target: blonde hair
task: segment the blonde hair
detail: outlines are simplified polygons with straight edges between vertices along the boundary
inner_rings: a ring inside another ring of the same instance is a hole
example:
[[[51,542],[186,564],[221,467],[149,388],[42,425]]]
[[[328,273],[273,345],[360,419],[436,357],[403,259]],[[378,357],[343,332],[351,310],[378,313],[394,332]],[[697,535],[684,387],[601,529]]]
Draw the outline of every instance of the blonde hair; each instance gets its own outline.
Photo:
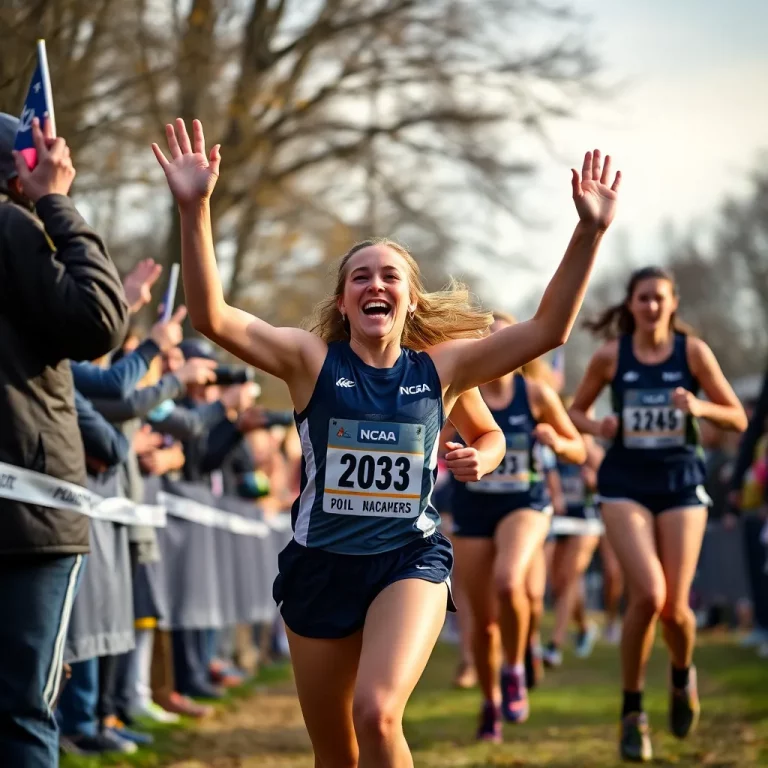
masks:
[[[526,363],[519,369],[514,372],[521,374],[526,378],[553,386],[554,384],[554,376],[551,367],[543,358],[539,357]],[[502,311],[494,310],[492,314],[493,321],[506,323],[509,325],[514,325],[518,322],[513,315]]]
[[[349,339],[349,327],[338,307],[338,300],[343,294],[346,281],[348,263],[353,255],[366,248],[376,246],[387,247],[402,257],[407,265],[411,299],[416,301],[415,311],[407,315],[401,339],[401,345],[419,351],[423,351],[447,340],[463,338],[479,339],[488,333],[493,317],[473,304],[470,293],[466,286],[453,280],[443,291],[427,292],[424,287],[418,265],[406,248],[387,238],[374,238],[357,243],[343,256],[338,266],[336,287],[333,294],[317,305],[309,329],[329,343]]]

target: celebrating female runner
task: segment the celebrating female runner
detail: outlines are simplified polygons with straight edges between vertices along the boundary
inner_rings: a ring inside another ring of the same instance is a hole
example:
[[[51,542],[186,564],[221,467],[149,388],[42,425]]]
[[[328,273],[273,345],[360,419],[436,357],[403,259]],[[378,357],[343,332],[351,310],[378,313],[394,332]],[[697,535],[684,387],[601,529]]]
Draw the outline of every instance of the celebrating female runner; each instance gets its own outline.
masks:
[[[430,294],[423,289],[416,262],[404,248],[389,241],[366,241],[353,247],[342,259],[334,296],[320,305],[314,332],[273,326],[225,303],[215,259],[209,202],[221,165],[218,145],[206,156],[201,123],[194,120],[192,142],[181,119],[166,127],[170,162],[156,144],[153,149],[179,206],[184,284],[190,316],[196,329],[251,364],[286,381],[293,401],[303,450],[301,493],[292,510],[294,537],[281,554],[274,591],[286,623],[299,698],[318,766],[413,766],[402,728],[402,715],[408,699],[425,666],[443,624],[452,558],[450,546],[437,529],[438,515],[430,503],[436,468],[437,440],[445,415],[463,392],[503,376],[565,341],[578,312],[599,244],[615,213],[619,175],[610,184],[610,158],[587,152],[581,175],[572,170],[573,197],[580,218],[565,254],[532,319],[486,336],[490,316],[469,307],[467,293],[459,290]]]

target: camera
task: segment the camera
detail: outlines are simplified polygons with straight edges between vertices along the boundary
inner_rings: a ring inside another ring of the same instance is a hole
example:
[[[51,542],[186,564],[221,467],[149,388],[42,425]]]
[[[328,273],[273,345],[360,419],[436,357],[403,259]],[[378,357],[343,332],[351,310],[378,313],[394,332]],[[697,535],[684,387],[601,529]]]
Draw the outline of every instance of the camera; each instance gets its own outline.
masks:
[[[289,411],[280,411],[266,410],[264,414],[266,421],[265,427],[280,426],[290,426],[294,424],[293,412]]]
[[[255,381],[255,373],[253,369],[249,368],[240,368],[228,366],[217,366],[214,371],[216,379],[211,384],[223,386],[237,385]]]

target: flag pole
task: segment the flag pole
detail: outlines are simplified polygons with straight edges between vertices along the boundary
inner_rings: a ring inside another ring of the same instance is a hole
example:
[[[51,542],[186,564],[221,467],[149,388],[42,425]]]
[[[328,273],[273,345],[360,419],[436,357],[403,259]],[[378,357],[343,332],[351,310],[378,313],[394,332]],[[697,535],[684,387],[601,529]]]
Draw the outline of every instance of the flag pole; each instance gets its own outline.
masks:
[[[56,128],[51,84],[47,58],[46,44],[44,39],[37,39],[37,49],[38,59],[41,71],[44,92],[48,109],[46,116],[49,122],[52,135],[56,137]]]

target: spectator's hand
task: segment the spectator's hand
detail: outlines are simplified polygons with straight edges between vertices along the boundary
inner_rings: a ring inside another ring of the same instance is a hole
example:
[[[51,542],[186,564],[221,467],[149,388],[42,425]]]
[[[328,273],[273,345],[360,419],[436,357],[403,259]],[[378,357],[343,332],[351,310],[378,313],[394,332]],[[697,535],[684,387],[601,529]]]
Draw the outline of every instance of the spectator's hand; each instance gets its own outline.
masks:
[[[149,335],[152,340],[157,344],[161,352],[165,352],[179,345],[183,338],[183,331],[181,324],[184,320],[187,314],[186,307],[181,305],[167,322],[161,320],[153,325]]]
[[[481,479],[484,474],[481,467],[480,455],[476,448],[464,446],[460,443],[452,442],[446,442],[445,445],[447,452],[444,458],[447,469],[452,472],[455,479],[462,482],[475,482]]]
[[[190,358],[173,374],[186,386],[193,384],[204,385],[210,383],[215,382],[216,378],[214,371],[217,365],[216,361],[200,358]]]
[[[238,430],[244,434],[265,427],[267,422],[264,409],[258,406],[251,406],[242,411],[237,420],[236,425]]]
[[[123,282],[124,291],[129,305],[130,312],[134,314],[151,301],[151,288],[159,277],[162,271],[162,266],[150,258],[140,261],[126,277]]]
[[[31,172],[22,154],[13,150],[13,156],[16,169],[24,194],[35,203],[43,197],[50,194],[68,194],[76,174],[70,155],[70,150],[63,137],[54,138],[50,122],[47,118],[41,130],[39,118],[33,118],[31,131],[37,155],[37,164]]]
[[[672,402],[675,407],[684,413],[689,414],[694,417],[699,417],[701,414],[701,401],[691,392],[681,387],[679,387],[674,390],[672,397]]]
[[[143,425],[140,429],[136,431],[133,437],[132,446],[136,455],[141,456],[157,449],[161,447],[163,442],[163,436],[159,433],[153,431],[149,425]]]
[[[87,455],[85,458],[86,463],[86,467],[90,470],[92,474],[101,474],[107,471],[108,467],[106,463],[98,459],[93,458]]]
[[[148,474],[157,476],[161,476],[171,471],[179,470],[184,466],[185,458],[183,451],[180,445],[177,444],[169,448],[157,449],[139,457],[139,462],[142,469]]]
[[[607,416],[600,422],[600,437],[610,440],[614,439],[618,432],[619,422],[618,417],[614,414]]]

